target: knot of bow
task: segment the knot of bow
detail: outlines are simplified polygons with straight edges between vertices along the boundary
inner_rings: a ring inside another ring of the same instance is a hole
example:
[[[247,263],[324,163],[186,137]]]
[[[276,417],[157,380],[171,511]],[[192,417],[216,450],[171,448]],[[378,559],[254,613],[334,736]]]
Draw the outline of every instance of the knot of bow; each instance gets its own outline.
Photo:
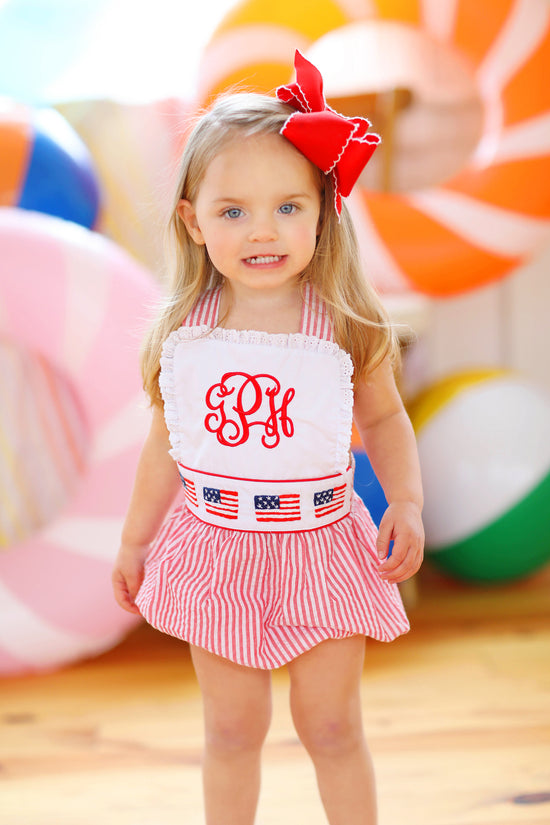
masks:
[[[335,191],[335,207],[339,217],[341,210],[341,198],[349,195],[361,172],[370,159],[381,139],[379,135],[368,131],[372,124],[365,118],[359,117],[348,118],[336,112],[326,102],[323,91],[323,81],[319,70],[296,49],[295,58],[296,82],[276,88],[277,97],[297,110],[287,120],[280,132],[316,166],[326,174],[332,173]]]

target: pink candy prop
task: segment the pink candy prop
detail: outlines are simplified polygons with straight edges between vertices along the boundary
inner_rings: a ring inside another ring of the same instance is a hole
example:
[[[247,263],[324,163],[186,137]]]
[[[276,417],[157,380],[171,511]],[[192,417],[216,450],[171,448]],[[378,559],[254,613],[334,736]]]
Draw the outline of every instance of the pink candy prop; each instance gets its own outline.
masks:
[[[109,575],[131,489],[137,458],[147,428],[148,416],[138,368],[138,350],[144,322],[159,294],[151,276],[120,248],[103,237],[77,225],[38,213],[6,208],[0,210],[0,514],[0,674],[7,675],[57,667],[106,650],[119,641],[137,620],[114,603]]]

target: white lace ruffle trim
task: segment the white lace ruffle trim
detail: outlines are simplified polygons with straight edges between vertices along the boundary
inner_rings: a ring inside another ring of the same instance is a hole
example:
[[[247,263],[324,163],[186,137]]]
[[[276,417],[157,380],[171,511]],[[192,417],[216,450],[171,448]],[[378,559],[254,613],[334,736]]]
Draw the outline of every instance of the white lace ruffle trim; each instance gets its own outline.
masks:
[[[171,449],[170,453],[175,459],[180,459],[179,450],[182,444],[176,394],[174,360],[177,347],[188,341],[194,341],[203,337],[225,343],[262,346],[273,348],[289,349],[297,351],[317,352],[330,355],[337,359],[339,369],[340,403],[338,419],[339,423],[337,436],[336,459],[338,467],[348,467],[353,415],[354,394],[352,381],[353,365],[350,355],[339,347],[337,343],[300,333],[288,334],[272,334],[259,331],[238,330],[208,327],[203,325],[190,327],[182,326],[170,334],[163,345],[159,384],[165,408],[165,417],[170,436]]]

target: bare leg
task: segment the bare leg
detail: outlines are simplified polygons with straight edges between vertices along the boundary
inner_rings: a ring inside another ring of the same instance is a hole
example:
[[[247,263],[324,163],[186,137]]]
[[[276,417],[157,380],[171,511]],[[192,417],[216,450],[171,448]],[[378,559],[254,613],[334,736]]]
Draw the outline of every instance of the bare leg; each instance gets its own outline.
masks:
[[[203,766],[203,775],[206,821],[207,825],[253,825],[260,789],[260,762],[262,746],[269,727],[271,715],[271,681],[269,672],[241,666],[192,645],[191,650],[193,662],[203,697],[205,730],[205,748]]]
[[[360,694],[360,686],[364,655],[364,637],[355,636],[347,639],[326,641],[294,660],[288,665],[291,681],[291,709],[297,732],[314,763],[321,797],[330,825],[377,825],[377,810],[374,773],[370,756],[363,734]]]

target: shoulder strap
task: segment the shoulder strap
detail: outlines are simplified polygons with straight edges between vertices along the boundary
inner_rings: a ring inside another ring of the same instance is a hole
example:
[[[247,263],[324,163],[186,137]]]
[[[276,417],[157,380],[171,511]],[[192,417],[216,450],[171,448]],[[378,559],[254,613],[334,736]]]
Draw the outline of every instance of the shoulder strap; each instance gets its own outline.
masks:
[[[200,326],[204,325],[213,328],[217,325],[219,313],[219,306],[221,290],[219,286],[206,291],[198,300],[190,312],[184,320],[182,326]]]
[[[305,283],[302,310],[301,330],[302,334],[332,341],[334,340],[333,327],[329,313],[326,306],[309,282]],[[219,315],[219,306],[221,294],[221,287],[216,287],[206,291],[199,299],[181,325],[190,327],[203,325],[212,328],[216,327]]]
[[[302,334],[316,337],[322,339],[334,341],[333,327],[331,319],[326,306],[308,281],[304,287],[301,330]]]

